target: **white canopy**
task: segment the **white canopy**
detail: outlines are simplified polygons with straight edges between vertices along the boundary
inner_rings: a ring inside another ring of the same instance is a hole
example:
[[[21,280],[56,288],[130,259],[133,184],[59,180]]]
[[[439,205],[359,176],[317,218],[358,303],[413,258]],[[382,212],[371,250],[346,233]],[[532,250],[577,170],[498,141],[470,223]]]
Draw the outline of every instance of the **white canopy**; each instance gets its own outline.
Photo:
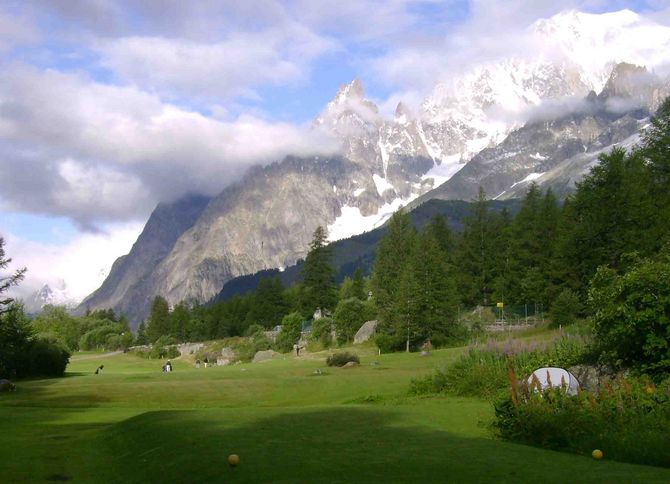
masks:
[[[536,369],[528,378],[526,383],[530,386],[533,382],[533,376],[535,376],[539,382],[542,391],[550,387],[556,388],[560,388],[564,386],[568,395],[576,395],[579,388],[579,383],[576,377],[566,370],[562,368],[547,367]]]

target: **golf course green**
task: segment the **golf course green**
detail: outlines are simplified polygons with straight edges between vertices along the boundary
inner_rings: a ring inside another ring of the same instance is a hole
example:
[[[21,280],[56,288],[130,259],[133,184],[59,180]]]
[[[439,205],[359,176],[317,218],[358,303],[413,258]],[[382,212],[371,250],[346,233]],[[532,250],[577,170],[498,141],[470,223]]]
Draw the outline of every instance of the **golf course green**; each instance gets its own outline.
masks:
[[[417,353],[378,355],[372,347],[353,349],[362,357],[360,366],[346,369],[326,367],[326,353],[297,357],[286,355],[267,362],[196,369],[189,360],[173,359],[174,372],[161,373],[161,361],[144,359],[128,354],[79,353],[72,357],[65,378],[17,382],[17,392],[0,394],[0,446],[2,458],[1,482],[201,483],[208,482],[300,483],[415,482],[670,482],[670,469],[619,463],[604,459],[560,453],[498,441],[488,428],[494,413],[490,401],[444,396],[425,398],[408,396],[409,380],[448,365],[463,349],[439,350],[424,358]],[[227,463],[229,454],[239,455],[239,465],[232,467]],[[93,373],[100,364],[105,368],[99,375]]]

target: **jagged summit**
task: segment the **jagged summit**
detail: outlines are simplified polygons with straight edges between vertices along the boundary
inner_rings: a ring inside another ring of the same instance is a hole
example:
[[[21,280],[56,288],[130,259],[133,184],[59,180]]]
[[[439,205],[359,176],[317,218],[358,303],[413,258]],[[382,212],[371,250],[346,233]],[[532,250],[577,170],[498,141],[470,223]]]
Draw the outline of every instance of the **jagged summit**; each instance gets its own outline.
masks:
[[[394,115],[394,120],[396,123],[405,124],[413,118],[412,114],[410,110],[403,102],[399,102],[396,108]]]
[[[340,88],[335,97],[334,102],[339,103],[344,103],[350,100],[363,100],[365,96],[364,88],[361,79],[356,78],[348,84],[342,84]]]

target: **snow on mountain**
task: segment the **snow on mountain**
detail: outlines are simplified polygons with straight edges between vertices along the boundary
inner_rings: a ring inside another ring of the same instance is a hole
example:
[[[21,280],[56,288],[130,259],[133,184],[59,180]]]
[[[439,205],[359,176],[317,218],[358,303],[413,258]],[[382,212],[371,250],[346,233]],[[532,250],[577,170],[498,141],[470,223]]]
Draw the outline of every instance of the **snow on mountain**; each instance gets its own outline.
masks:
[[[446,83],[439,83],[421,105],[421,114],[427,139],[426,144],[433,147],[433,157],[442,158],[457,155],[466,160],[484,148],[496,145],[512,131],[525,123],[533,108],[548,100],[558,100],[568,97],[584,97],[591,91],[601,92],[616,63],[624,62],[645,66],[652,71],[670,63],[670,27],[659,25],[629,10],[603,14],[588,14],[571,10],[536,22],[527,29],[528,42],[533,48],[531,53],[521,54],[478,66]]]
[[[415,113],[400,101],[392,119],[384,119],[375,104],[367,98],[361,81],[357,79],[343,86],[313,124],[334,132],[341,142],[344,156],[366,167],[372,173],[373,183],[382,201],[364,206],[349,199],[365,193],[360,187],[341,203],[341,216],[331,224],[331,240],[336,240],[340,234],[352,235],[358,231],[369,230],[384,217],[383,208],[411,201],[421,194],[446,182],[475,155],[485,149],[497,146],[511,133],[539,115],[551,119],[577,101],[582,102],[590,91],[602,92],[615,67],[622,61],[654,68],[670,63],[670,28],[656,24],[629,10],[597,15],[570,10],[532,24],[526,30],[526,37],[531,45],[524,53],[479,65],[447,82],[437,84]],[[609,101],[615,110],[619,93],[612,92]],[[340,229],[346,220],[352,226],[350,230]],[[655,109],[646,99],[639,104]],[[542,153],[530,156],[541,161]],[[518,180],[519,184],[527,184],[529,180]],[[507,153],[511,160],[515,153]],[[621,110],[630,109],[626,104]]]
[[[29,300],[25,301],[26,309],[30,312],[39,312],[45,305],[64,306],[69,309],[75,308],[79,304],[78,300],[72,297],[64,280],[59,280],[54,283],[52,288],[49,284],[44,284],[39,290],[35,292]]]

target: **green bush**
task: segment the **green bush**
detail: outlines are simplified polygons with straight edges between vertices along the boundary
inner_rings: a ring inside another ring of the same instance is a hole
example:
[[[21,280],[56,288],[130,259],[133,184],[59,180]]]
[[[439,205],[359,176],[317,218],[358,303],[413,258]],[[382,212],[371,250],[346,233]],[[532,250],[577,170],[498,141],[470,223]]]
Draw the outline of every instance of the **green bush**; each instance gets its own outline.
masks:
[[[256,323],[252,323],[244,332],[244,336],[248,337],[252,337],[259,333],[263,333],[266,329],[261,325]]]
[[[670,262],[642,261],[623,275],[616,274],[613,270],[600,267],[591,282],[589,293],[589,301],[594,312],[594,350],[600,354],[601,361],[618,369],[626,368],[653,375],[659,380],[670,372]]]
[[[550,389],[542,393],[529,391],[525,385],[515,385],[510,396],[506,396],[495,403],[495,415],[494,428],[501,437],[507,440],[556,450],[567,451],[588,455],[596,448],[602,450],[608,459],[640,464],[670,467],[670,380],[666,381],[657,387],[649,379],[619,378],[606,385],[597,393],[583,391],[574,397],[568,395],[560,389]]]
[[[325,348],[331,347],[332,339],[333,319],[326,317],[315,320],[313,323],[310,334],[310,340],[319,343]]]
[[[550,310],[550,319],[551,317],[553,327],[564,326],[576,323],[577,317],[581,310],[581,303],[577,294],[573,291],[569,289],[564,289],[554,300]]]
[[[302,315],[297,312],[293,312],[283,317],[282,322],[282,329],[277,337],[276,346],[279,352],[288,352],[292,351],[294,345],[299,341],[301,334],[303,319]]]
[[[334,313],[334,321],[337,334],[338,344],[342,345],[353,341],[355,334],[366,321],[373,319],[375,314],[374,307],[371,303],[353,297],[339,302]]]
[[[357,355],[347,352],[338,352],[340,353],[335,353],[327,358],[326,362],[328,366],[334,366],[341,367],[350,362],[360,363],[360,359]]]
[[[406,339],[402,335],[396,334],[389,334],[384,332],[380,332],[375,336],[374,341],[382,353],[389,353],[404,350],[406,346]]]
[[[56,339],[46,339],[37,337],[31,340],[27,354],[25,356],[25,365],[20,371],[18,376],[37,376],[58,377],[63,376],[67,365],[69,362],[70,354],[66,346],[60,341]]]
[[[170,336],[162,336],[152,345],[151,349],[146,356],[152,359],[175,358],[179,356],[180,354],[175,344],[174,338]]]

